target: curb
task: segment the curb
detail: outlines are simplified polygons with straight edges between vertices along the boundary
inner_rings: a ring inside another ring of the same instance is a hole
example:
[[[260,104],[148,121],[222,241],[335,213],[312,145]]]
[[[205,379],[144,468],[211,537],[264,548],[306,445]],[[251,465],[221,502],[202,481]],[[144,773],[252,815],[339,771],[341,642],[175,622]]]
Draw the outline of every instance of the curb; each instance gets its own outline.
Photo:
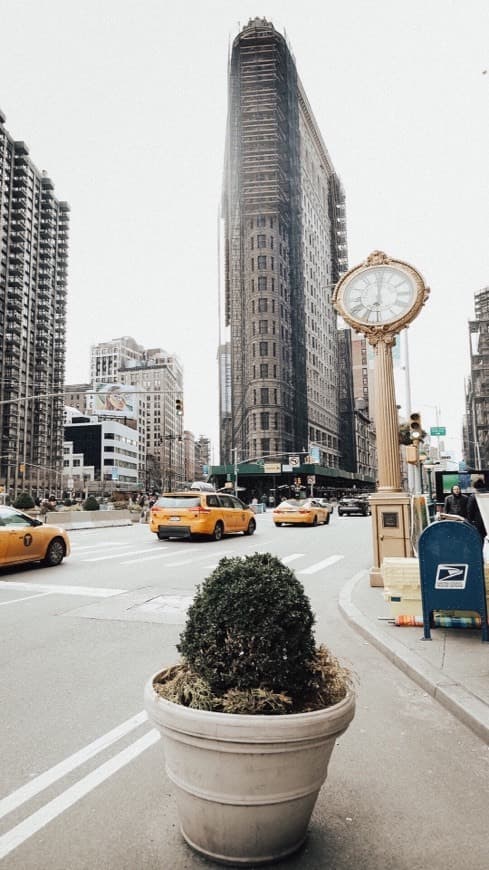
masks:
[[[482,740],[489,745],[489,706],[474,695],[460,683],[451,679],[394,639],[387,640],[352,602],[352,592],[358,582],[367,576],[367,570],[354,575],[340,591],[338,603],[340,611],[349,623],[391,661],[397,667],[477,735]]]
[[[66,523],[64,524],[59,522],[55,523],[50,523],[50,525],[57,525],[68,531],[83,529],[104,528],[111,527],[130,526],[134,523],[130,520],[122,520],[120,521],[115,521],[99,522],[91,521],[84,523]]]

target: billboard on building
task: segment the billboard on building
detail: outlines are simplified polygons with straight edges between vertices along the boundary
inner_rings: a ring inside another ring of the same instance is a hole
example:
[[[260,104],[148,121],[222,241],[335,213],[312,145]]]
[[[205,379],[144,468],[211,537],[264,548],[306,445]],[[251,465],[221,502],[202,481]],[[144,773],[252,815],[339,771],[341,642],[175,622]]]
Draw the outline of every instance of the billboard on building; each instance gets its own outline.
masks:
[[[106,415],[136,419],[137,417],[137,391],[135,387],[123,384],[107,383],[100,383],[95,385],[91,398],[92,411],[95,413],[102,413]]]

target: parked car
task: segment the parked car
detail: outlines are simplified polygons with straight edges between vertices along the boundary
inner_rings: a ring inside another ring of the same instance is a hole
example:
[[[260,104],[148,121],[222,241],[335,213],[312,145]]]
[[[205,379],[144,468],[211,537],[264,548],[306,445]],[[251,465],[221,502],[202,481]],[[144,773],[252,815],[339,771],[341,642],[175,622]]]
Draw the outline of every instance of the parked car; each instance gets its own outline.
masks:
[[[324,498],[319,498],[315,500],[318,501],[321,506],[327,508],[328,510],[331,515],[334,511],[334,505],[326,499]]]
[[[246,535],[252,535],[256,528],[256,521],[252,510],[235,496],[209,492],[187,491],[185,492],[167,493],[158,498],[150,510],[149,528],[161,540],[172,538],[190,538],[195,535],[205,535],[219,541],[224,535],[242,532]]]
[[[51,524],[44,524],[40,521],[16,509],[5,506],[0,506],[0,566],[8,566],[21,563],[40,562],[47,566],[55,566],[60,564],[65,556],[70,555],[70,542],[65,529]]]
[[[285,524],[291,524],[310,525],[315,526],[321,523],[325,524],[329,524],[330,511],[319,503],[320,500],[310,499],[291,499],[281,502],[273,511],[273,519],[275,526],[281,526]]]
[[[343,497],[338,504],[338,516],[349,515],[358,515],[369,516],[371,512],[370,504],[367,496],[353,496]]]

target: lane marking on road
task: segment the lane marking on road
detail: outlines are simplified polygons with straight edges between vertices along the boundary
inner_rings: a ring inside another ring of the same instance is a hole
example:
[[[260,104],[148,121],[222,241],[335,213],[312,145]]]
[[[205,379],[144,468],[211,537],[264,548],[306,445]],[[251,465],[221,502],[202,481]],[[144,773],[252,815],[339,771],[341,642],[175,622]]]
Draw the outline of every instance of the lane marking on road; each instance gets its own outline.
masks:
[[[72,544],[71,550],[76,552],[81,551],[104,548],[105,549],[111,547],[129,547],[132,545],[128,543],[118,543],[101,541],[97,544],[85,545]]]
[[[145,562],[161,558],[167,558],[172,556],[176,556],[184,553],[188,554],[188,549],[185,550],[165,552],[166,553],[160,552],[149,556],[144,558],[137,559],[125,560],[120,563],[122,565],[126,565]],[[161,548],[161,550],[167,550],[170,548]],[[196,561],[193,559],[189,561]],[[132,555],[130,554],[123,554],[126,555]]]
[[[148,717],[146,711],[142,711],[125,721],[84,747],[8,795],[0,801],[0,820],[8,814],[87,761],[147,721]]]
[[[51,592],[42,592],[42,593],[26,596],[19,598],[12,599],[8,601],[0,603],[0,607],[5,606],[19,602],[27,601],[36,598],[48,596],[52,594]]]
[[[0,837],[0,859],[6,856],[62,813],[69,808],[159,740],[160,734],[156,729],[152,729],[144,736],[130,745],[94,770],[9,831]]]
[[[292,554],[284,557],[280,557],[283,564],[287,564],[300,558],[304,556],[306,554],[302,554],[301,553],[297,554]]]
[[[312,565],[305,569],[300,570],[298,573],[303,574],[310,575],[318,572],[324,568],[328,567],[343,559],[345,555],[341,554],[333,555],[319,562]]]
[[[0,590],[4,588],[9,589],[9,588],[21,590],[34,591],[39,590],[43,592],[70,595],[90,596],[91,597],[104,598],[119,595],[128,591],[125,589],[114,589],[94,587],[70,586],[64,586],[52,584],[39,584],[23,582],[0,581]]]
[[[133,550],[128,552],[122,553],[115,553],[108,555],[100,556],[96,557],[84,558],[80,561],[87,562],[96,562],[100,561],[120,558],[122,556],[129,556],[148,553],[151,549],[151,545],[141,550]],[[167,547],[163,547],[160,549],[167,549]]]

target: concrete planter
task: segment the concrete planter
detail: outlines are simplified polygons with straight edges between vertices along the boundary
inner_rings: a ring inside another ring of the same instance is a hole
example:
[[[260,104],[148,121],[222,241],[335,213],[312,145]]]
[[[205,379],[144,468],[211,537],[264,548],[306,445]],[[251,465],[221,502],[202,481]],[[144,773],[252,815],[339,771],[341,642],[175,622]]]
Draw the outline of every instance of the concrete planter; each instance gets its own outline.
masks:
[[[167,773],[175,789],[182,834],[191,847],[211,860],[236,866],[253,866],[279,860],[297,850],[305,840],[308,826],[318,793],[327,775],[329,760],[337,738],[345,731],[354,716],[355,700],[352,691],[339,703],[329,708],[309,713],[273,716],[224,714],[186,708],[163,699],[153,688],[154,677],[146,684],[145,705],[150,719],[161,732]]]

